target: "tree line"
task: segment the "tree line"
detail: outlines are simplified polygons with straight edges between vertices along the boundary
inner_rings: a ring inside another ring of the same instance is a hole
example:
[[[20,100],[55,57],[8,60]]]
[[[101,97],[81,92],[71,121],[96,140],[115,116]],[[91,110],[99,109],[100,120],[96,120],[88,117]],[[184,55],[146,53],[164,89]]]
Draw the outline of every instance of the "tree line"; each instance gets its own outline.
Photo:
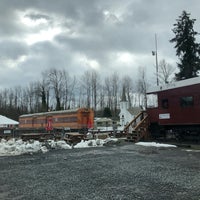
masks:
[[[136,105],[144,105],[143,97],[144,91],[142,84],[146,81],[144,76],[134,82],[130,76],[121,77],[115,72],[103,79],[95,70],[85,71],[81,77],[72,76],[64,69],[57,69],[53,68],[42,72],[40,80],[30,83],[27,87],[18,86],[8,89],[2,89],[0,92],[0,113],[13,119],[18,120],[19,115],[27,113],[31,113],[44,112],[56,110],[72,109],[80,107],[93,108],[99,115],[103,115],[105,108],[109,108],[113,117],[118,117],[119,103],[121,99],[122,87],[126,86],[126,95],[131,104]],[[143,75],[145,73],[143,69],[142,71]]]

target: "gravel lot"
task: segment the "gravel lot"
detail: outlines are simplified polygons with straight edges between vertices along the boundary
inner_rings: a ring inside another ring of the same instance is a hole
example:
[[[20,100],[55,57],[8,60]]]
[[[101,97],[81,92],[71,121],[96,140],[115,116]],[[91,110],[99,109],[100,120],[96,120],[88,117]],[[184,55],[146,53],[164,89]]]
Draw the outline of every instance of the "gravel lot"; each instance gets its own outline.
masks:
[[[62,200],[73,200],[77,199],[86,200],[132,200],[136,199],[169,200],[200,200],[200,152],[189,152],[179,148],[161,148],[140,146],[128,143],[124,143],[116,146],[108,146],[101,148],[73,149],[71,150],[52,150],[44,154],[40,153],[29,155],[25,155],[9,157],[0,157],[0,199],[5,200]]]

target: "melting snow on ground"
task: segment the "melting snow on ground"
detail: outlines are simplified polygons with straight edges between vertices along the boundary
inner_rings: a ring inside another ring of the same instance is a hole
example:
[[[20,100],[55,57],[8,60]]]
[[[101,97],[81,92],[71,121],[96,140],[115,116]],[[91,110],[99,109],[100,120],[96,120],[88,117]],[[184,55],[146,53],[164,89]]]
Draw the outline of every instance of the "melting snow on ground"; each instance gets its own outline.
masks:
[[[200,152],[200,150],[196,149],[197,150],[193,149],[191,150],[187,149],[184,151],[191,152]]]
[[[7,141],[8,140],[2,139],[0,142],[0,156],[15,155],[25,154],[27,153],[31,154],[37,152],[41,152],[45,153],[49,151],[51,149],[66,149],[79,148],[96,147],[100,147],[105,145],[106,144],[110,143],[114,143],[118,141],[118,139],[112,138],[108,138],[103,140],[101,139],[92,140],[86,141],[82,141],[79,143],[73,146],[69,145],[64,141],[63,140],[59,141],[49,140],[45,142],[41,142],[33,140],[29,141],[24,141],[20,139],[11,139]]]
[[[79,143],[73,146],[72,144],[72,146],[66,143],[65,141],[61,140],[59,141],[49,140],[45,142],[41,142],[33,140],[29,141],[24,141],[20,139],[12,139],[8,140],[2,139],[0,143],[0,156],[16,155],[25,154],[29,153],[30,154],[37,152],[41,152],[45,153],[49,151],[51,149],[65,149],[80,148],[97,147],[101,147],[107,144],[114,144],[118,142],[118,139],[114,138],[108,138],[104,139],[99,139],[84,141],[83,140]],[[152,142],[139,142],[135,144],[138,145],[146,146],[163,147],[176,147],[175,145],[163,144]]]
[[[175,145],[165,144],[158,143],[154,142],[139,142],[135,144],[138,145],[147,146],[156,147],[177,147]]]

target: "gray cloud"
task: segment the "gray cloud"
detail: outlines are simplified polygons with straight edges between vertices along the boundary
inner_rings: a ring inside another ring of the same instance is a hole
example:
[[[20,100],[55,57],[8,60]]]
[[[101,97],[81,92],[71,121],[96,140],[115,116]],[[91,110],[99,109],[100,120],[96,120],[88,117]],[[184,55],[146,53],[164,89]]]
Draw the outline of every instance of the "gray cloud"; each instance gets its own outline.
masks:
[[[3,58],[14,59],[12,60],[19,58],[19,57],[27,54],[28,53],[28,49],[26,45],[22,43],[21,43],[18,41],[4,40],[0,42],[0,57]]]
[[[32,19],[32,20],[36,20],[43,19],[49,20],[51,18],[48,16],[43,14],[31,13],[24,16],[27,17],[28,17]]]
[[[66,68],[72,75],[76,74],[80,75],[86,70],[96,67],[101,75],[112,73],[114,69],[120,74],[137,74],[136,70],[140,66],[148,67],[149,77],[152,77],[155,63],[155,58],[151,56],[151,52],[155,47],[155,33],[157,34],[158,42],[158,53],[159,59],[164,59],[176,66],[176,59],[174,45],[168,42],[173,36],[172,29],[176,19],[180,16],[182,11],[185,10],[191,13],[191,17],[197,19],[195,29],[200,32],[199,27],[200,19],[199,8],[200,4],[199,0],[194,0],[190,1],[186,0],[170,0],[164,1],[154,0],[150,1],[146,0],[114,0],[83,0],[36,0],[32,1],[20,0],[0,0],[0,7],[0,87],[5,87],[20,84],[26,84],[40,77],[42,71],[51,67]],[[30,20],[24,23],[22,19]]]

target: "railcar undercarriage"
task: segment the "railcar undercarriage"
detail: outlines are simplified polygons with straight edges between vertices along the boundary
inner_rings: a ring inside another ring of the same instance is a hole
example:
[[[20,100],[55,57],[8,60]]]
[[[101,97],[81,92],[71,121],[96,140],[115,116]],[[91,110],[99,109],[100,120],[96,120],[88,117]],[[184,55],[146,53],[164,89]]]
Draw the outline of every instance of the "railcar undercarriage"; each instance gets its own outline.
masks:
[[[200,142],[200,125],[160,125],[156,123],[154,123],[150,125],[150,131],[152,138],[152,139],[156,139],[173,140],[180,141],[180,142],[184,141]]]

